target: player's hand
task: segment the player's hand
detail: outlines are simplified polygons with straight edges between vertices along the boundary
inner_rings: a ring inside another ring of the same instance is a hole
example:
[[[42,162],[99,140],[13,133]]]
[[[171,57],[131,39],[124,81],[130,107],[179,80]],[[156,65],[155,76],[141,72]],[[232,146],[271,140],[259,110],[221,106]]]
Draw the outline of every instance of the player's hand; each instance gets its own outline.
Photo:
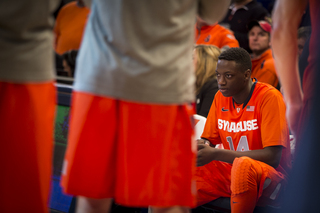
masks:
[[[215,148],[213,148],[205,144],[198,144],[197,161],[197,166],[204,166],[206,164],[210,163],[213,159],[214,153],[213,153]]]
[[[201,144],[210,145],[210,142],[208,140],[202,139],[198,139],[196,140],[198,145]]]

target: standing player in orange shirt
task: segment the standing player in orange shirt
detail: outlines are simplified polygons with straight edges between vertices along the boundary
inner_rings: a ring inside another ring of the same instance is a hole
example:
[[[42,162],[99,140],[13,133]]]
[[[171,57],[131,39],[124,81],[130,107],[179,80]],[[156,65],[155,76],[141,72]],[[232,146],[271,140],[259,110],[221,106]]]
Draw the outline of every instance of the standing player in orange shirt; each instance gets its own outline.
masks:
[[[220,197],[231,197],[231,212],[253,212],[256,205],[277,205],[277,198],[286,184],[288,171],[291,167],[289,139],[289,133],[285,117],[285,106],[282,96],[278,90],[271,86],[251,79],[251,62],[249,54],[243,48],[231,48],[222,53],[219,57],[216,71],[219,90],[216,95],[209,113],[202,137],[198,142],[198,163],[197,178],[198,205],[204,204]],[[216,145],[222,143],[225,149],[213,148],[205,144]]]

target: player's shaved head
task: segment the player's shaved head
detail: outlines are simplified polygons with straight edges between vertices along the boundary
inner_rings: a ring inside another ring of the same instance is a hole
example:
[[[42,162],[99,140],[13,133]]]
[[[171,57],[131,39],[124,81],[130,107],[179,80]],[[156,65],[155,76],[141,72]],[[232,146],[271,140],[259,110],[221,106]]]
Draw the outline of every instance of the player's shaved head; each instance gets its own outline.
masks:
[[[231,48],[222,52],[218,59],[220,60],[235,61],[240,71],[244,72],[249,69],[250,71],[252,68],[251,58],[249,54],[245,49],[241,48]]]

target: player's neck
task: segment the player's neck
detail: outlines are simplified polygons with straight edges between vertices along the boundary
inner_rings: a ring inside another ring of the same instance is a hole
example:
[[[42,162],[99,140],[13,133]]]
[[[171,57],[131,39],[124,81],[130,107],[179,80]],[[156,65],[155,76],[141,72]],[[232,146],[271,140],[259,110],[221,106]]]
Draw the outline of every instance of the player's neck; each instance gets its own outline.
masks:
[[[248,83],[247,81],[247,86],[240,92],[236,95],[232,97],[234,101],[238,104],[242,104],[246,101],[250,94],[253,83],[252,79],[250,79]]]

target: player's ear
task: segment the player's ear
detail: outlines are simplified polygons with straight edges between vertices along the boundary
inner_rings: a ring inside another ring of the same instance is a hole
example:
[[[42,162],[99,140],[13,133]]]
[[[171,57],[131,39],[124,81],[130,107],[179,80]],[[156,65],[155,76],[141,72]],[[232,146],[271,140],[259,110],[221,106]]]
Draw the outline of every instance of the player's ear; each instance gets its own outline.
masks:
[[[251,77],[251,71],[252,70],[248,69],[244,72],[245,80],[249,80]]]

